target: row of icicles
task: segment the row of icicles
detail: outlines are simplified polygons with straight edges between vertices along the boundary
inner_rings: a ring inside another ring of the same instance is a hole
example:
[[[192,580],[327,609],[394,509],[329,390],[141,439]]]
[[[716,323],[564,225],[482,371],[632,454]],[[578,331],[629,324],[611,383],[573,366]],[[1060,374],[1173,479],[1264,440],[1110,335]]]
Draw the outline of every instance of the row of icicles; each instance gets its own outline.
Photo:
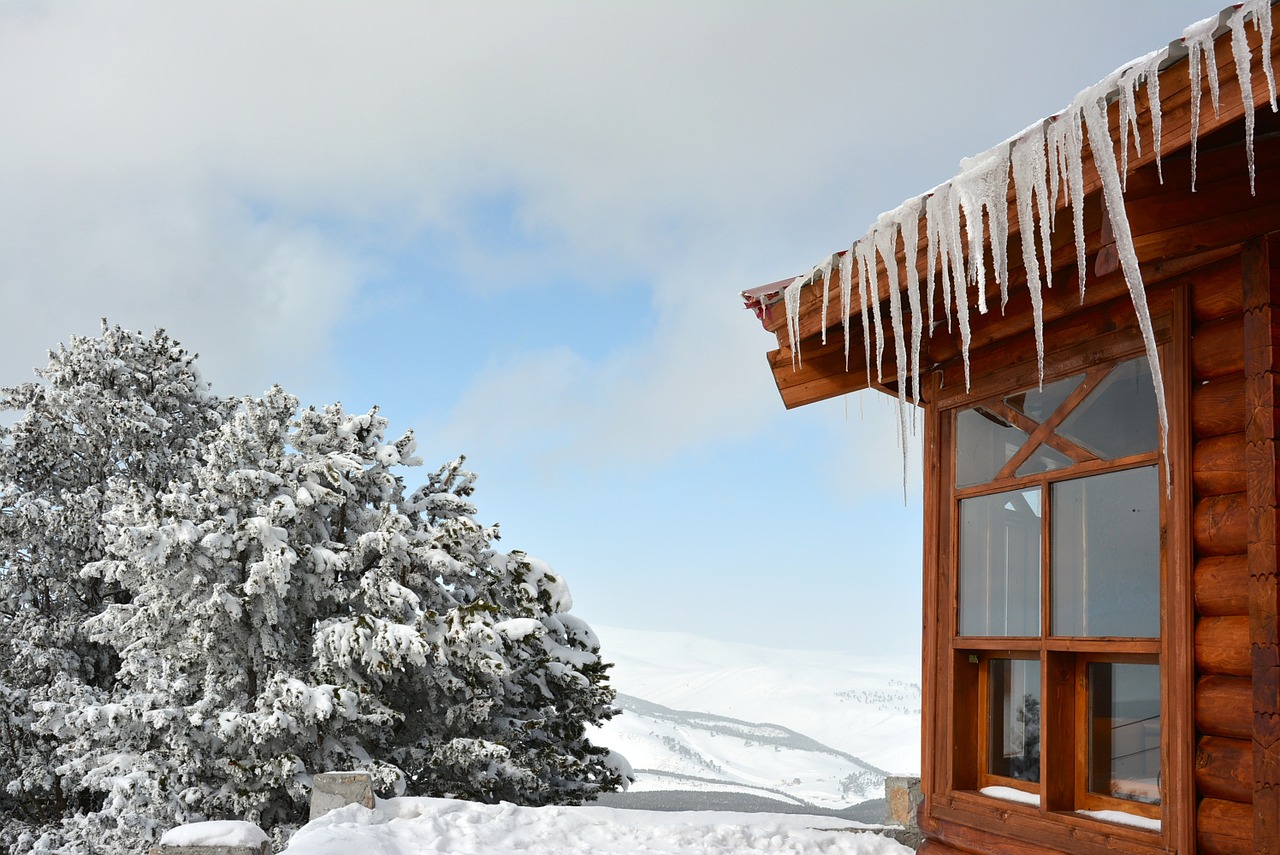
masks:
[[[939,283],[948,332],[954,320],[959,331],[967,390],[969,386],[970,289],[976,289],[976,310],[988,312],[983,241],[985,216],[1002,312],[1008,299],[1008,187],[1012,176],[1021,244],[1032,308],[1039,374],[1043,381],[1044,344],[1041,288],[1051,287],[1051,227],[1059,197],[1072,211],[1081,299],[1084,295],[1086,266],[1083,214],[1084,183],[1082,149],[1087,131],[1123,274],[1136,312],[1155,387],[1162,441],[1167,434],[1168,422],[1161,369],[1142,279],[1123,200],[1131,130],[1136,154],[1143,152],[1138,123],[1137,90],[1145,83],[1152,133],[1151,145],[1162,182],[1159,69],[1170,53],[1167,47],[1133,61],[1082,92],[1058,116],[1043,121],[984,154],[962,161],[960,174],[947,183],[880,216],[864,237],[785,286],[783,294],[793,365],[799,362],[799,309],[801,288],[816,283],[823,288],[822,338],[825,345],[831,275],[838,275],[847,369],[853,286],[857,280],[868,385],[872,383],[873,349],[876,381],[882,380],[885,340],[877,281],[877,252],[884,263],[888,287],[889,321],[894,337],[897,376],[899,439],[903,455],[904,491],[906,478],[908,399],[918,404],[922,329],[934,325],[933,309]],[[1250,19],[1261,38],[1263,66],[1273,112],[1278,108],[1272,62],[1270,0],[1252,0],[1186,28],[1181,40],[1188,52],[1191,92],[1200,94],[1203,63],[1215,115],[1220,105],[1214,38],[1221,22],[1227,25],[1245,113],[1246,141],[1251,193],[1254,183],[1252,56],[1246,37],[1245,23]],[[911,255],[918,242],[923,213],[927,266],[923,314],[919,274]],[[1194,191],[1201,96],[1191,98],[1191,178]],[[1116,157],[1107,115],[1108,97],[1119,100],[1120,162]],[[900,290],[896,248],[899,237],[907,254],[905,289]],[[904,294],[912,328],[909,345],[904,336]],[[1037,254],[1035,221],[1039,223],[1041,250]]]

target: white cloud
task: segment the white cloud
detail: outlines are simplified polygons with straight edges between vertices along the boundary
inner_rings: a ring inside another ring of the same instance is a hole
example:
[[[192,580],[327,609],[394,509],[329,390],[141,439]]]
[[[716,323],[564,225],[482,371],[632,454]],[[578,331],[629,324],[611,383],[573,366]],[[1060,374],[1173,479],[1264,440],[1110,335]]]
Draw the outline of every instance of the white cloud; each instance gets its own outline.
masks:
[[[239,392],[284,375],[283,366],[322,376],[328,343],[361,282],[363,239],[334,239],[356,227],[381,248],[429,229],[455,235],[479,265],[511,273],[483,281],[521,287],[521,264],[601,280],[651,278],[658,314],[652,338],[542,385],[549,410],[580,413],[600,430],[580,432],[582,444],[666,451],[757,421],[760,399],[774,406],[760,354],[768,342],[733,305],[737,289],[789,273],[856,237],[877,212],[950,175],[957,161],[1065,102],[1072,92],[1150,44],[1120,53],[1083,80],[1067,62],[1089,33],[1092,48],[1157,6],[1134,4],[1093,25],[1047,6],[1037,17],[1054,20],[1058,39],[1026,38],[1046,25],[1022,4],[964,9],[953,4],[488,2],[484,3],[126,2],[20,3],[0,9],[0,187],[0,372],[6,379],[70,331],[90,331],[101,313],[139,327],[160,322],[207,351],[206,372]],[[510,194],[517,226],[537,235],[537,249],[503,247],[468,229],[458,211],[489,194]]]

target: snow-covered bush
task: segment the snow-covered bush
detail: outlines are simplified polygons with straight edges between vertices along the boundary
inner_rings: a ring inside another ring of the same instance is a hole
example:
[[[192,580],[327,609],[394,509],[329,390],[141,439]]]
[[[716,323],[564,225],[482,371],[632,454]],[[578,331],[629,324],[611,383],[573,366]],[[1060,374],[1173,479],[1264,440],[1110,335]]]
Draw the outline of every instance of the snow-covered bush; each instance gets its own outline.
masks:
[[[278,387],[257,398],[219,399],[209,394],[189,357],[161,332],[149,339],[106,325],[101,338],[77,339],[53,355],[39,382],[0,391],[0,405],[21,415],[0,438],[0,769],[11,783],[0,798],[6,820],[0,841],[16,851],[130,852],[176,823],[233,817],[283,829],[302,819],[311,774],[334,769],[367,768],[386,792],[533,803],[578,803],[623,783],[625,763],[585,739],[585,727],[613,716],[613,694],[594,634],[571,610],[568,588],[545,564],[521,553],[496,551],[497,529],[475,521],[474,478],[456,459],[410,492],[402,473],[419,463],[411,433],[392,440],[378,411],[350,415],[339,405],[307,409]]]

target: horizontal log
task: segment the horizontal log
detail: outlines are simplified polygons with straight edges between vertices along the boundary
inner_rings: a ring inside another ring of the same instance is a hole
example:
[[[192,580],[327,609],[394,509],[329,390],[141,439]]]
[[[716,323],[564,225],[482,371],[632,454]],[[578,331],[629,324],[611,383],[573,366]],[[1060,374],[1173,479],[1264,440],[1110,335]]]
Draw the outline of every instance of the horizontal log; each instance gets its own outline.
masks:
[[[1251,680],[1246,677],[1212,675],[1202,677],[1197,681],[1195,693],[1195,719],[1197,728],[1202,734],[1251,740],[1253,736],[1253,692]]]
[[[1228,258],[1203,267],[1191,277],[1190,290],[1190,303],[1194,324],[1200,324],[1232,315],[1239,315],[1243,310],[1240,263],[1238,256],[1233,255]]]
[[[1196,623],[1195,634],[1195,659],[1197,672],[1206,675],[1218,675],[1250,677],[1252,673],[1249,621],[1248,617],[1229,616],[1200,618]]]
[[[1252,832],[1253,826],[1253,813],[1251,805],[1217,798],[1206,798],[1201,801],[1197,810],[1197,839],[1199,855],[1254,855]]]
[[[1250,577],[1247,554],[1223,556],[1210,556],[1199,559],[1195,565],[1193,586],[1196,609],[1198,616],[1247,616],[1249,612],[1249,591]]]
[[[1243,433],[1246,424],[1245,401],[1245,379],[1242,371],[1239,375],[1221,377],[1193,386],[1191,398],[1191,415],[1193,432],[1196,438],[1205,438],[1232,433]]]
[[[1192,474],[1196,498],[1246,491],[1247,486],[1245,459],[1246,435],[1242,432],[1204,439],[1194,445],[1193,452]]]
[[[935,840],[930,840],[926,839],[920,847],[918,851],[921,855],[973,855],[969,851],[956,848]]]
[[[1193,333],[1191,347],[1191,366],[1194,380],[1201,381],[1244,372],[1244,362],[1242,332],[1242,316],[1234,315],[1200,325]]]
[[[1243,554],[1247,550],[1248,530],[1247,497],[1245,493],[1232,493],[1219,496],[1211,496],[1196,502],[1193,517],[1193,533],[1196,552],[1201,556]]]
[[[1253,792],[1253,747],[1251,741],[1223,737],[1205,736],[1198,739],[1195,762],[1195,778],[1198,792],[1203,797],[1252,804]]]

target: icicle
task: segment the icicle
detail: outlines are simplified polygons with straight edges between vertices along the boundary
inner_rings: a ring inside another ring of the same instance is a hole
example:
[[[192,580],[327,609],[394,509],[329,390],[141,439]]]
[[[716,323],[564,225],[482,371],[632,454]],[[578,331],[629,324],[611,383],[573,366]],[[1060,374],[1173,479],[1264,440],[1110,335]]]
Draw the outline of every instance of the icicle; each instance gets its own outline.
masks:
[[[1241,6],[1237,13],[1242,20],[1245,16],[1252,16],[1256,29],[1260,35],[1264,73],[1268,82],[1269,102],[1273,112],[1277,112],[1277,101],[1276,86],[1269,47],[1272,40],[1271,0],[1246,0]]]
[[[1229,21],[1231,47],[1239,84],[1245,120],[1246,149],[1251,195],[1255,195],[1255,166],[1254,147],[1255,113],[1253,99],[1251,62],[1252,58],[1245,31],[1245,16],[1238,13]]]
[[[852,246],[841,256],[840,271],[840,285],[841,307],[843,321],[845,370],[849,370],[850,340],[850,326],[852,278],[852,266],[854,258],[854,247]]]
[[[1213,36],[1218,24],[1218,17],[1212,17],[1192,25],[1184,31],[1182,39],[1187,48],[1191,89],[1191,190],[1195,191],[1201,99],[1201,56],[1208,70],[1211,98],[1217,116],[1219,106],[1219,94],[1217,70]]]
[[[863,243],[867,241],[856,241],[851,249],[856,255],[860,299],[860,303],[864,348],[864,356],[867,375],[867,384],[869,388],[872,384],[872,369],[871,352],[872,332],[870,322],[868,283],[865,254]]]
[[[1166,488],[1171,493],[1171,474],[1168,457],[1168,420],[1164,386],[1157,347],[1138,260],[1124,204],[1122,188],[1106,115],[1105,103],[1101,97],[1090,96],[1083,99],[1080,109],[1087,127],[1096,168],[1102,184],[1103,201],[1111,221],[1122,271],[1134,306],[1151,370],[1156,397],[1162,441],[1161,445],[1165,459]]]
[[[934,323],[934,309],[936,298],[936,282],[935,275],[941,280],[943,313],[946,319],[948,333],[952,331],[951,314],[951,284],[947,261],[947,242],[944,233],[945,209],[948,193],[946,187],[940,187],[925,200],[928,290],[929,320],[931,333]]]
[[[784,304],[793,369],[797,368],[800,364],[799,353],[799,308],[801,287],[806,277],[798,275],[792,282],[783,289]]]
[[[815,276],[815,285],[821,282],[822,292],[821,327],[821,342],[824,346],[827,342],[827,325],[830,289],[830,279],[835,265],[838,259],[837,254],[832,254],[821,266]]]
[[[1041,289],[1040,262],[1036,257],[1035,226],[1037,208],[1044,245],[1046,279],[1052,268],[1051,247],[1047,238],[1050,219],[1046,175],[1048,170],[1045,145],[1043,126],[1014,144],[1011,156],[1012,167],[1023,260],[1032,307],[1038,367],[1038,384],[1042,387],[1044,370],[1043,309]]]
[[[898,224],[901,232],[906,260],[906,282],[911,328],[910,359],[910,374],[912,382],[912,399],[917,406],[920,401],[920,361],[922,341],[922,312],[919,289],[918,272],[916,264],[919,222],[921,211],[922,199],[916,199],[903,205],[899,210]]]
[[[1120,171],[1123,184],[1127,188],[1129,144],[1129,131],[1133,131],[1135,152],[1140,156],[1141,152],[1140,133],[1137,125],[1136,96],[1135,91],[1139,81],[1137,69],[1131,67],[1122,74],[1118,82],[1121,164]]]
[[[1153,104],[1151,110],[1156,159],[1159,164],[1159,139],[1160,135],[1159,118],[1158,76],[1159,64],[1167,54],[1167,48],[1149,54],[1129,64],[1115,76],[1119,95],[1121,165],[1120,172],[1123,186],[1127,186],[1129,148],[1128,143],[1129,130],[1133,131],[1133,144],[1135,152],[1141,157],[1142,151],[1140,128],[1138,122],[1137,91],[1140,84],[1145,78],[1148,86],[1148,100]],[[1151,94],[1154,78],[1155,94]],[[1107,80],[1101,84],[1105,89]]]
[[[904,331],[901,297],[898,287],[898,267],[896,257],[898,226],[892,213],[881,217],[873,229],[875,245],[885,265],[889,296],[890,319],[895,340],[895,351],[894,355],[897,373],[897,396],[899,440],[903,457],[903,485],[905,498],[907,461],[906,450],[906,420],[907,344]],[[914,261],[909,259],[908,266]]]
[[[1064,189],[1065,202],[1071,206],[1077,259],[1080,297],[1083,302],[1086,279],[1086,259],[1084,225],[1084,192],[1082,159],[1083,135],[1080,110],[1073,105],[1057,117],[1047,138],[1059,170],[1065,173],[1066,180]]]
[[[879,303],[877,273],[877,264],[875,258],[875,237],[870,233],[858,243],[860,261],[862,269],[864,312],[868,301],[871,313],[872,328],[875,336],[875,362],[877,383],[883,379],[884,336]],[[864,313],[864,332],[866,329],[866,317]]]
[[[966,308],[965,319],[967,325],[967,271],[960,226],[960,201],[958,192],[952,185],[946,185],[943,195],[943,218],[941,222],[942,236],[945,242],[942,258],[945,270],[950,272],[951,286],[947,289],[954,307],[964,303]],[[957,323],[959,319],[957,310]]]
[[[952,190],[958,197],[964,217],[969,246],[968,267],[968,282],[977,288],[977,308],[981,314],[987,313],[985,256],[984,246],[988,244],[984,230],[984,211],[989,230],[995,276],[1001,288],[1002,308],[1007,299],[1007,260],[1005,256],[1008,229],[1007,218],[1007,199],[1009,163],[1007,147],[1002,146],[975,157],[961,161],[962,173],[952,181]]]
[[[1152,134],[1152,143],[1157,169],[1158,182],[1163,184],[1162,161],[1162,110],[1159,83],[1159,65],[1168,54],[1167,48],[1155,55],[1146,73],[1148,101],[1148,108],[1151,120]]]

